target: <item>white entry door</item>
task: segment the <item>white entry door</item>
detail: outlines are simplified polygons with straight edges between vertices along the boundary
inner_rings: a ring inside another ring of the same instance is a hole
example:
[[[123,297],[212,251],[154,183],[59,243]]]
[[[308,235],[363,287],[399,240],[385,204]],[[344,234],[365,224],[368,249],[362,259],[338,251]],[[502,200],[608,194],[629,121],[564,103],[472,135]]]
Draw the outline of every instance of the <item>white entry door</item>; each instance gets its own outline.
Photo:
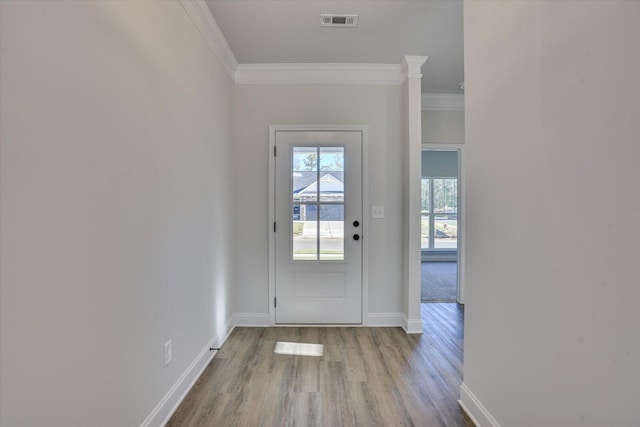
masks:
[[[276,131],[275,135],[276,158],[275,163],[275,322],[279,324],[362,324],[362,131]]]

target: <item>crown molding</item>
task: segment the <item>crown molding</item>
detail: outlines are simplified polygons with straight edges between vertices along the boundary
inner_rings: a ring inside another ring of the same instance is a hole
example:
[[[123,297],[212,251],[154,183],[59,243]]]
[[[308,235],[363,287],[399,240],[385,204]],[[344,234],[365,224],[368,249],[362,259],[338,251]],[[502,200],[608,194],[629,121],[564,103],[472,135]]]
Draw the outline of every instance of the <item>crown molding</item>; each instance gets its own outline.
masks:
[[[238,64],[234,54],[204,0],[178,0],[212,51],[235,84],[353,84],[376,85],[402,85],[409,78],[421,78],[421,68],[428,56],[405,56],[401,64],[360,64],[356,63],[346,64],[307,63],[271,64]],[[423,109],[434,109],[424,107],[426,105],[423,96]],[[441,109],[458,109],[456,108],[437,108]]]
[[[207,44],[219,61],[229,76],[233,80],[238,63],[231,49],[204,0],[180,0],[181,4],[205,40]]]
[[[464,111],[464,94],[449,94],[427,93],[422,93],[422,110],[431,110],[454,111]]]
[[[406,79],[406,75],[400,65],[386,64],[354,64],[292,63],[288,64],[239,64],[235,73],[235,84],[357,84],[380,85],[402,85]]]

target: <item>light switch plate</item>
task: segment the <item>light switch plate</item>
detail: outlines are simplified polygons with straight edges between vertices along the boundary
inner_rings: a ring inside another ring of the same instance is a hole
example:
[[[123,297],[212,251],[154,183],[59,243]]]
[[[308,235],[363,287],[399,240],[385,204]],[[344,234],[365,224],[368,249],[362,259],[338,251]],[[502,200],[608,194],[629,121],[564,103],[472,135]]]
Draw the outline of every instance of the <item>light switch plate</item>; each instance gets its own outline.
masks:
[[[372,206],[372,218],[375,219],[380,219],[384,218],[384,206]]]

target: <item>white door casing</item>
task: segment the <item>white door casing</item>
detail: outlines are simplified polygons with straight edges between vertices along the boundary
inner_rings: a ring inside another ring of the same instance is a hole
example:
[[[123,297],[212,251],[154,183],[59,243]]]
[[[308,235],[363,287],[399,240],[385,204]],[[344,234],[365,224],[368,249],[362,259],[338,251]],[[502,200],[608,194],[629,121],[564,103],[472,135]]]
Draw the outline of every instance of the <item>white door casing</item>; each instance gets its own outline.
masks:
[[[271,231],[270,262],[272,272],[270,276],[271,324],[363,324],[363,246],[366,230],[363,212],[362,150],[367,128],[347,126],[334,127],[324,126],[273,126],[271,130],[271,142],[274,158],[270,194],[274,227]]]

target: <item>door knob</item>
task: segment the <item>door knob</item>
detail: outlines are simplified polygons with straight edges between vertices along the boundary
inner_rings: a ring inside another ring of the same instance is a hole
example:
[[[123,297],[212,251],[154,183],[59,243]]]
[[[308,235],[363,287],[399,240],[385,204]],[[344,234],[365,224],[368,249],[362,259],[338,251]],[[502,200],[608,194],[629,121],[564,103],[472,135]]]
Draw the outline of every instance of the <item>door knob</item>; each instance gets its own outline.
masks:
[[[356,227],[358,227],[360,225],[359,220],[358,222],[357,220],[353,222],[353,226]]]
[[[359,234],[354,234],[353,237],[354,240],[358,241],[360,238]]]

